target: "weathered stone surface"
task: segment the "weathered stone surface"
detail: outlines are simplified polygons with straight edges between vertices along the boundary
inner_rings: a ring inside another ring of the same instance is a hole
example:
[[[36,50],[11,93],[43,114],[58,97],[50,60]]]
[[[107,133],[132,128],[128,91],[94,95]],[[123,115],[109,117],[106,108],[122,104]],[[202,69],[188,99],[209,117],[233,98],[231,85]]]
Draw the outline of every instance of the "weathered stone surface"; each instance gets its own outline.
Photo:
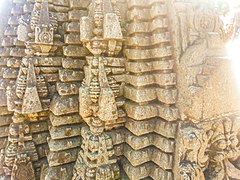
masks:
[[[77,95],[79,92],[80,83],[64,83],[58,82],[56,88],[59,94],[59,95],[63,96],[70,95]]]
[[[19,48],[15,47],[17,48],[12,48],[10,51],[10,56],[17,57],[23,57],[27,54],[25,54],[25,49]]]
[[[155,179],[159,178],[160,177],[164,177],[164,179],[169,180],[173,179],[173,173],[168,171],[165,171],[151,162],[146,163],[142,165],[135,167],[132,165],[131,164],[127,159],[123,159],[123,167],[126,173],[128,174],[130,179],[135,179],[133,178],[140,179],[145,178],[150,176]]]
[[[0,106],[0,115],[10,115],[14,113],[9,111],[8,110],[7,106]]]
[[[50,128],[50,132],[51,138],[55,140],[56,139],[61,139],[70,137],[79,136],[80,136],[80,126],[79,128],[78,124],[74,124],[72,125],[68,125],[56,127],[52,127]]]
[[[47,143],[47,139],[50,137],[48,132],[43,132],[39,133],[33,134],[33,140],[36,145],[38,145],[42,144]]]
[[[57,6],[69,6],[69,1],[65,0],[53,0],[53,4]]]
[[[63,68],[68,69],[83,69],[83,67],[86,63],[87,62],[81,59],[77,59],[65,58],[62,60],[62,64]]]
[[[67,163],[69,164],[64,164],[61,166],[55,166],[47,168],[43,174],[42,172],[43,177],[46,177],[59,179],[66,180],[71,178],[73,174],[72,170],[74,165],[74,163]]]
[[[175,137],[175,133],[177,129],[177,123],[168,122],[163,120],[160,118],[154,118],[141,121],[134,120],[129,118],[129,119],[126,123],[126,128],[128,129],[134,134],[138,136],[145,134],[147,134],[150,132],[156,132],[156,133],[168,138],[173,138]]]
[[[8,132],[9,130],[8,126],[4,126],[0,127],[0,138],[7,137],[8,136]]]
[[[82,8],[87,8],[90,3],[90,0],[70,0],[70,8],[77,8],[75,9]]]
[[[68,16],[69,20],[75,21],[73,20],[78,21],[79,19],[79,17],[86,16],[87,15],[87,11],[85,10],[81,10],[76,9],[72,10],[68,12]]]
[[[0,138],[0,147],[1,149],[5,147],[7,143],[7,137],[2,137],[4,138]]]
[[[58,73],[58,72],[60,68],[58,67],[41,67],[39,68],[42,73],[44,73],[48,74],[49,72],[49,74]]]
[[[64,27],[67,33],[68,32],[74,32],[72,33],[76,32],[74,33],[79,33],[80,29],[80,25],[79,22],[74,21],[72,22],[66,23],[65,22]]]
[[[20,5],[16,4],[11,10],[11,13],[15,15],[21,15],[23,13],[23,9],[21,8],[24,8]]]
[[[83,76],[83,72],[75,70],[71,70],[63,69],[59,71],[59,79],[63,82],[71,82],[78,81],[82,81],[84,77]]]
[[[3,68],[3,75],[2,73],[3,77],[3,78],[10,79],[16,79],[18,75],[18,69],[12,68]]]
[[[12,26],[8,27],[5,29],[4,35],[9,36],[17,36],[17,27],[10,27]]]
[[[13,39],[10,37],[6,37],[2,39],[1,40],[1,46],[6,46],[4,47],[13,46]]]
[[[155,83],[161,86],[168,86],[175,85],[176,83],[176,74],[174,73],[169,73],[165,74],[153,74],[135,75],[131,75],[133,74],[126,75],[125,81],[128,83],[133,85],[134,86],[144,86],[148,85],[155,84]]]
[[[64,37],[64,39],[65,43],[70,44],[75,44],[73,45],[81,44],[80,37],[80,35],[79,34],[71,33],[70,34],[66,34]]]
[[[48,130],[48,125],[46,121],[41,121],[43,122],[35,122],[30,124],[31,131],[32,133],[36,133],[43,132]]]
[[[21,60],[16,58],[10,58],[8,59],[7,60],[7,64],[6,64],[8,67],[19,68],[21,64]]]
[[[57,73],[53,74],[43,74],[44,79],[48,82],[55,82],[59,81],[59,74]]]
[[[133,151],[130,149],[132,148],[127,145],[123,148],[125,149],[124,154],[124,156],[128,159],[133,159],[136,161],[132,161],[134,167],[145,163],[149,161],[151,161],[155,163],[160,167],[163,169],[169,169],[172,167],[173,159],[171,155],[164,153],[158,150],[153,147],[147,148],[137,151]],[[136,158],[138,157],[143,157],[141,158]],[[134,157],[135,156],[137,157]]]
[[[17,36],[16,38],[13,38],[13,45],[21,47],[24,47],[25,45],[23,41],[18,40]]]
[[[38,151],[39,158],[44,158],[44,160],[47,155],[47,153],[49,150],[49,148],[47,144],[41,144],[41,145],[36,147],[37,153]],[[34,163],[35,167],[39,167],[39,168],[43,166],[43,162],[42,161],[39,165],[35,164]]]
[[[64,22],[68,21],[68,14],[66,13],[59,12],[57,13],[56,14],[56,15],[58,19],[59,22]]]
[[[6,66],[7,64],[8,59],[6,58],[0,58],[0,65],[2,66]]]
[[[126,62],[126,70],[130,72],[137,73],[149,72],[153,71],[162,70],[169,70],[173,68],[174,62],[173,60],[162,60],[160,61],[143,62]]]
[[[62,116],[55,116],[54,114],[50,113],[50,120],[52,125],[56,127],[57,126],[59,126],[69,124],[74,124],[82,122],[82,119],[79,114],[73,114]]]
[[[127,58],[129,59],[136,60],[143,59],[158,58],[170,56],[172,55],[172,47],[168,46],[162,48],[148,49],[128,49],[125,51],[126,53]]]
[[[4,126],[9,125],[12,121],[12,116],[11,115],[8,115],[4,116],[0,116],[0,126]]]
[[[63,48],[64,54],[65,56],[72,57],[83,57],[89,54],[89,51],[85,48],[80,46],[68,45],[70,46],[66,46]]]
[[[62,66],[62,59],[64,58],[58,57],[37,57],[37,64],[40,66],[55,66],[59,67]],[[24,62],[24,57],[23,60]]]
[[[7,47],[3,48],[0,48],[0,56],[3,57],[9,57],[10,55],[10,48],[5,48]]]
[[[50,109],[53,113],[53,114],[57,116],[67,114],[74,113],[78,112],[78,104],[79,104],[78,100],[78,96],[61,96],[55,95],[57,96],[54,96],[51,102]]]
[[[26,13],[31,13],[33,9],[33,5],[31,4],[24,4],[23,8],[23,12]]]
[[[109,134],[113,140],[113,144],[116,145],[117,145],[121,144],[125,142],[135,150],[139,150],[149,146],[153,145],[162,151],[168,153],[173,153],[175,148],[175,143],[173,139],[167,138],[161,135],[159,135],[156,133],[149,133],[144,135],[138,136],[135,135],[125,129],[117,129],[117,130],[109,132]]]
[[[79,153],[79,148],[73,148],[75,149],[70,149],[65,151],[55,152],[50,152],[50,154],[48,156],[48,161],[50,166],[58,166],[60,165],[69,163],[74,162],[77,157],[78,151]]]
[[[132,101],[140,103],[151,101],[157,99],[161,102],[165,103],[166,104],[172,104],[176,103],[177,97],[177,89],[165,89],[157,88],[159,89],[153,88],[151,88],[137,89],[131,86],[125,86],[125,97],[132,100]]]
[[[0,89],[0,106],[7,106],[7,102],[6,91],[5,89]]]
[[[51,139],[48,143],[49,147],[51,151],[60,151],[69,149],[77,147],[80,145],[81,141],[80,137],[70,137],[72,138],[61,139],[57,139],[55,140]]]

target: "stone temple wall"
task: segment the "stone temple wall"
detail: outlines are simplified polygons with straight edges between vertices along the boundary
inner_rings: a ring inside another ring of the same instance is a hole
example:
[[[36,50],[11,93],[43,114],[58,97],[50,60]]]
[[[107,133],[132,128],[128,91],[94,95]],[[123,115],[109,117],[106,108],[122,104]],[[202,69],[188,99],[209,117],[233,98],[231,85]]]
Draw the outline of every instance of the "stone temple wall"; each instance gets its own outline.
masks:
[[[90,179],[95,180],[127,179],[136,180],[144,179],[167,180],[205,180],[240,179],[239,122],[239,89],[232,68],[231,59],[226,52],[225,47],[223,27],[216,10],[208,0],[191,1],[177,0],[4,0],[0,20],[0,179],[25,180],[41,179],[48,180]]]

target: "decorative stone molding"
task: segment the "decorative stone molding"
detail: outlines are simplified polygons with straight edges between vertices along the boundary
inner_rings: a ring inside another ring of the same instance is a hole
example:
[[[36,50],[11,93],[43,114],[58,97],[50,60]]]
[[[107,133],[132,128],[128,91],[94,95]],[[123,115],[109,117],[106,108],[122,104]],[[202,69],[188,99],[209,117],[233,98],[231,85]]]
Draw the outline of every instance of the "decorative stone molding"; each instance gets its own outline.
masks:
[[[43,180],[54,179],[68,180],[73,179],[162,179],[166,180],[181,179],[205,180],[240,179],[239,137],[239,107],[240,97],[232,71],[230,58],[224,50],[224,34],[221,21],[211,1],[206,0],[51,0],[10,0],[0,20],[0,179],[39,179]]]

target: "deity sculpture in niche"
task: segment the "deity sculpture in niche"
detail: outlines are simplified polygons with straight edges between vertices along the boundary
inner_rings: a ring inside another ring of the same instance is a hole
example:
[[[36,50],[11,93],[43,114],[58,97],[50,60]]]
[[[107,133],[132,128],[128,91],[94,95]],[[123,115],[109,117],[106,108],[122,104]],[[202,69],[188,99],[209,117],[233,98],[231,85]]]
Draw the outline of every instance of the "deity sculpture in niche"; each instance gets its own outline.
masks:
[[[83,138],[82,149],[75,165],[75,170],[73,179],[115,179],[119,177],[119,169],[116,158],[114,156],[113,143],[111,137],[106,134],[104,130],[110,130],[115,127],[123,125],[125,113],[121,108],[124,102],[120,97],[120,84],[114,77],[114,67],[122,67],[123,65],[124,58],[118,58],[117,55],[121,52],[123,40],[122,28],[121,28],[119,15],[116,5],[116,1],[93,0],[90,6],[89,16],[81,18],[80,23],[80,39],[94,56],[86,57],[87,63],[84,69],[85,74],[85,78],[79,91],[79,100],[81,104],[79,111],[84,120],[88,126],[82,127],[81,134]],[[123,73],[122,68],[121,71],[116,73]]]
[[[32,162],[38,161],[38,154],[32,137],[32,133],[30,130],[30,123],[38,120],[39,114],[46,115],[49,108],[50,100],[49,96],[48,85],[44,78],[38,65],[38,58],[33,55],[42,56],[46,56],[55,51],[57,46],[54,43],[53,39],[54,35],[53,33],[57,27],[57,19],[49,13],[47,0],[40,3],[35,3],[33,12],[30,20],[25,17],[20,21],[24,23],[19,28],[26,31],[19,34],[20,38],[27,38],[25,51],[26,55],[22,60],[16,84],[13,88],[8,88],[7,98],[9,110],[14,112],[13,121],[9,128],[8,142],[5,150],[2,150],[1,161],[2,167],[0,167],[2,173],[5,178],[10,177],[15,180],[26,179],[32,180],[35,179],[35,174]],[[34,33],[28,33],[29,28]],[[26,22],[31,22],[30,28],[29,25]]]

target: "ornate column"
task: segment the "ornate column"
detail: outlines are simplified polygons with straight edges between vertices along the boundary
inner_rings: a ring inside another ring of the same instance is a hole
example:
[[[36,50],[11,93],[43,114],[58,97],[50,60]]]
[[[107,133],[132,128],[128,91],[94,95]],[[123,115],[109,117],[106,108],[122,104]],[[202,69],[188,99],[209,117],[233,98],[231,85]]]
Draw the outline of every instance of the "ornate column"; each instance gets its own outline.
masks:
[[[14,112],[13,118],[13,122],[10,124],[8,140],[6,148],[1,153],[2,172],[6,178],[11,176],[11,179],[27,179],[32,180],[36,178],[33,163],[37,161],[39,157],[32,135],[34,129],[40,129],[44,127],[39,124],[35,127],[30,124],[32,122],[38,122],[46,119],[48,112],[50,101],[50,96],[49,85],[43,75],[43,68],[39,67],[42,59],[50,55],[54,55],[54,53],[61,44],[56,41],[57,37],[53,34],[57,29],[57,19],[48,9],[48,2],[43,0],[41,3],[35,3],[31,16],[32,17],[23,16],[18,27],[18,39],[25,42],[26,48],[25,50],[26,56],[22,58],[21,64],[17,79],[16,84],[13,88],[8,89],[7,97],[8,109]]]
[[[85,78],[79,92],[80,110],[79,108],[80,114],[88,126],[82,127],[81,134],[83,140],[80,152],[75,166],[75,170],[73,179],[117,179],[119,176],[119,169],[115,155],[114,157],[113,143],[112,138],[104,131],[123,125],[125,118],[124,119],[125,114],[121,107],[123,106],[124,102],[119,96],[121,96],[119,79],[117,79],[118,75],[124,73],[123,63],[125,58],[117,58],[122,48],[123,38],[122,29],[120,23],[121,19],[116,5],[116,1],[104,0],[93,0],[90,6],[89,16],[81,18],[80,23],[80,39],[93,55],[86,58],[88,60],[84,70],[85,74]]]

